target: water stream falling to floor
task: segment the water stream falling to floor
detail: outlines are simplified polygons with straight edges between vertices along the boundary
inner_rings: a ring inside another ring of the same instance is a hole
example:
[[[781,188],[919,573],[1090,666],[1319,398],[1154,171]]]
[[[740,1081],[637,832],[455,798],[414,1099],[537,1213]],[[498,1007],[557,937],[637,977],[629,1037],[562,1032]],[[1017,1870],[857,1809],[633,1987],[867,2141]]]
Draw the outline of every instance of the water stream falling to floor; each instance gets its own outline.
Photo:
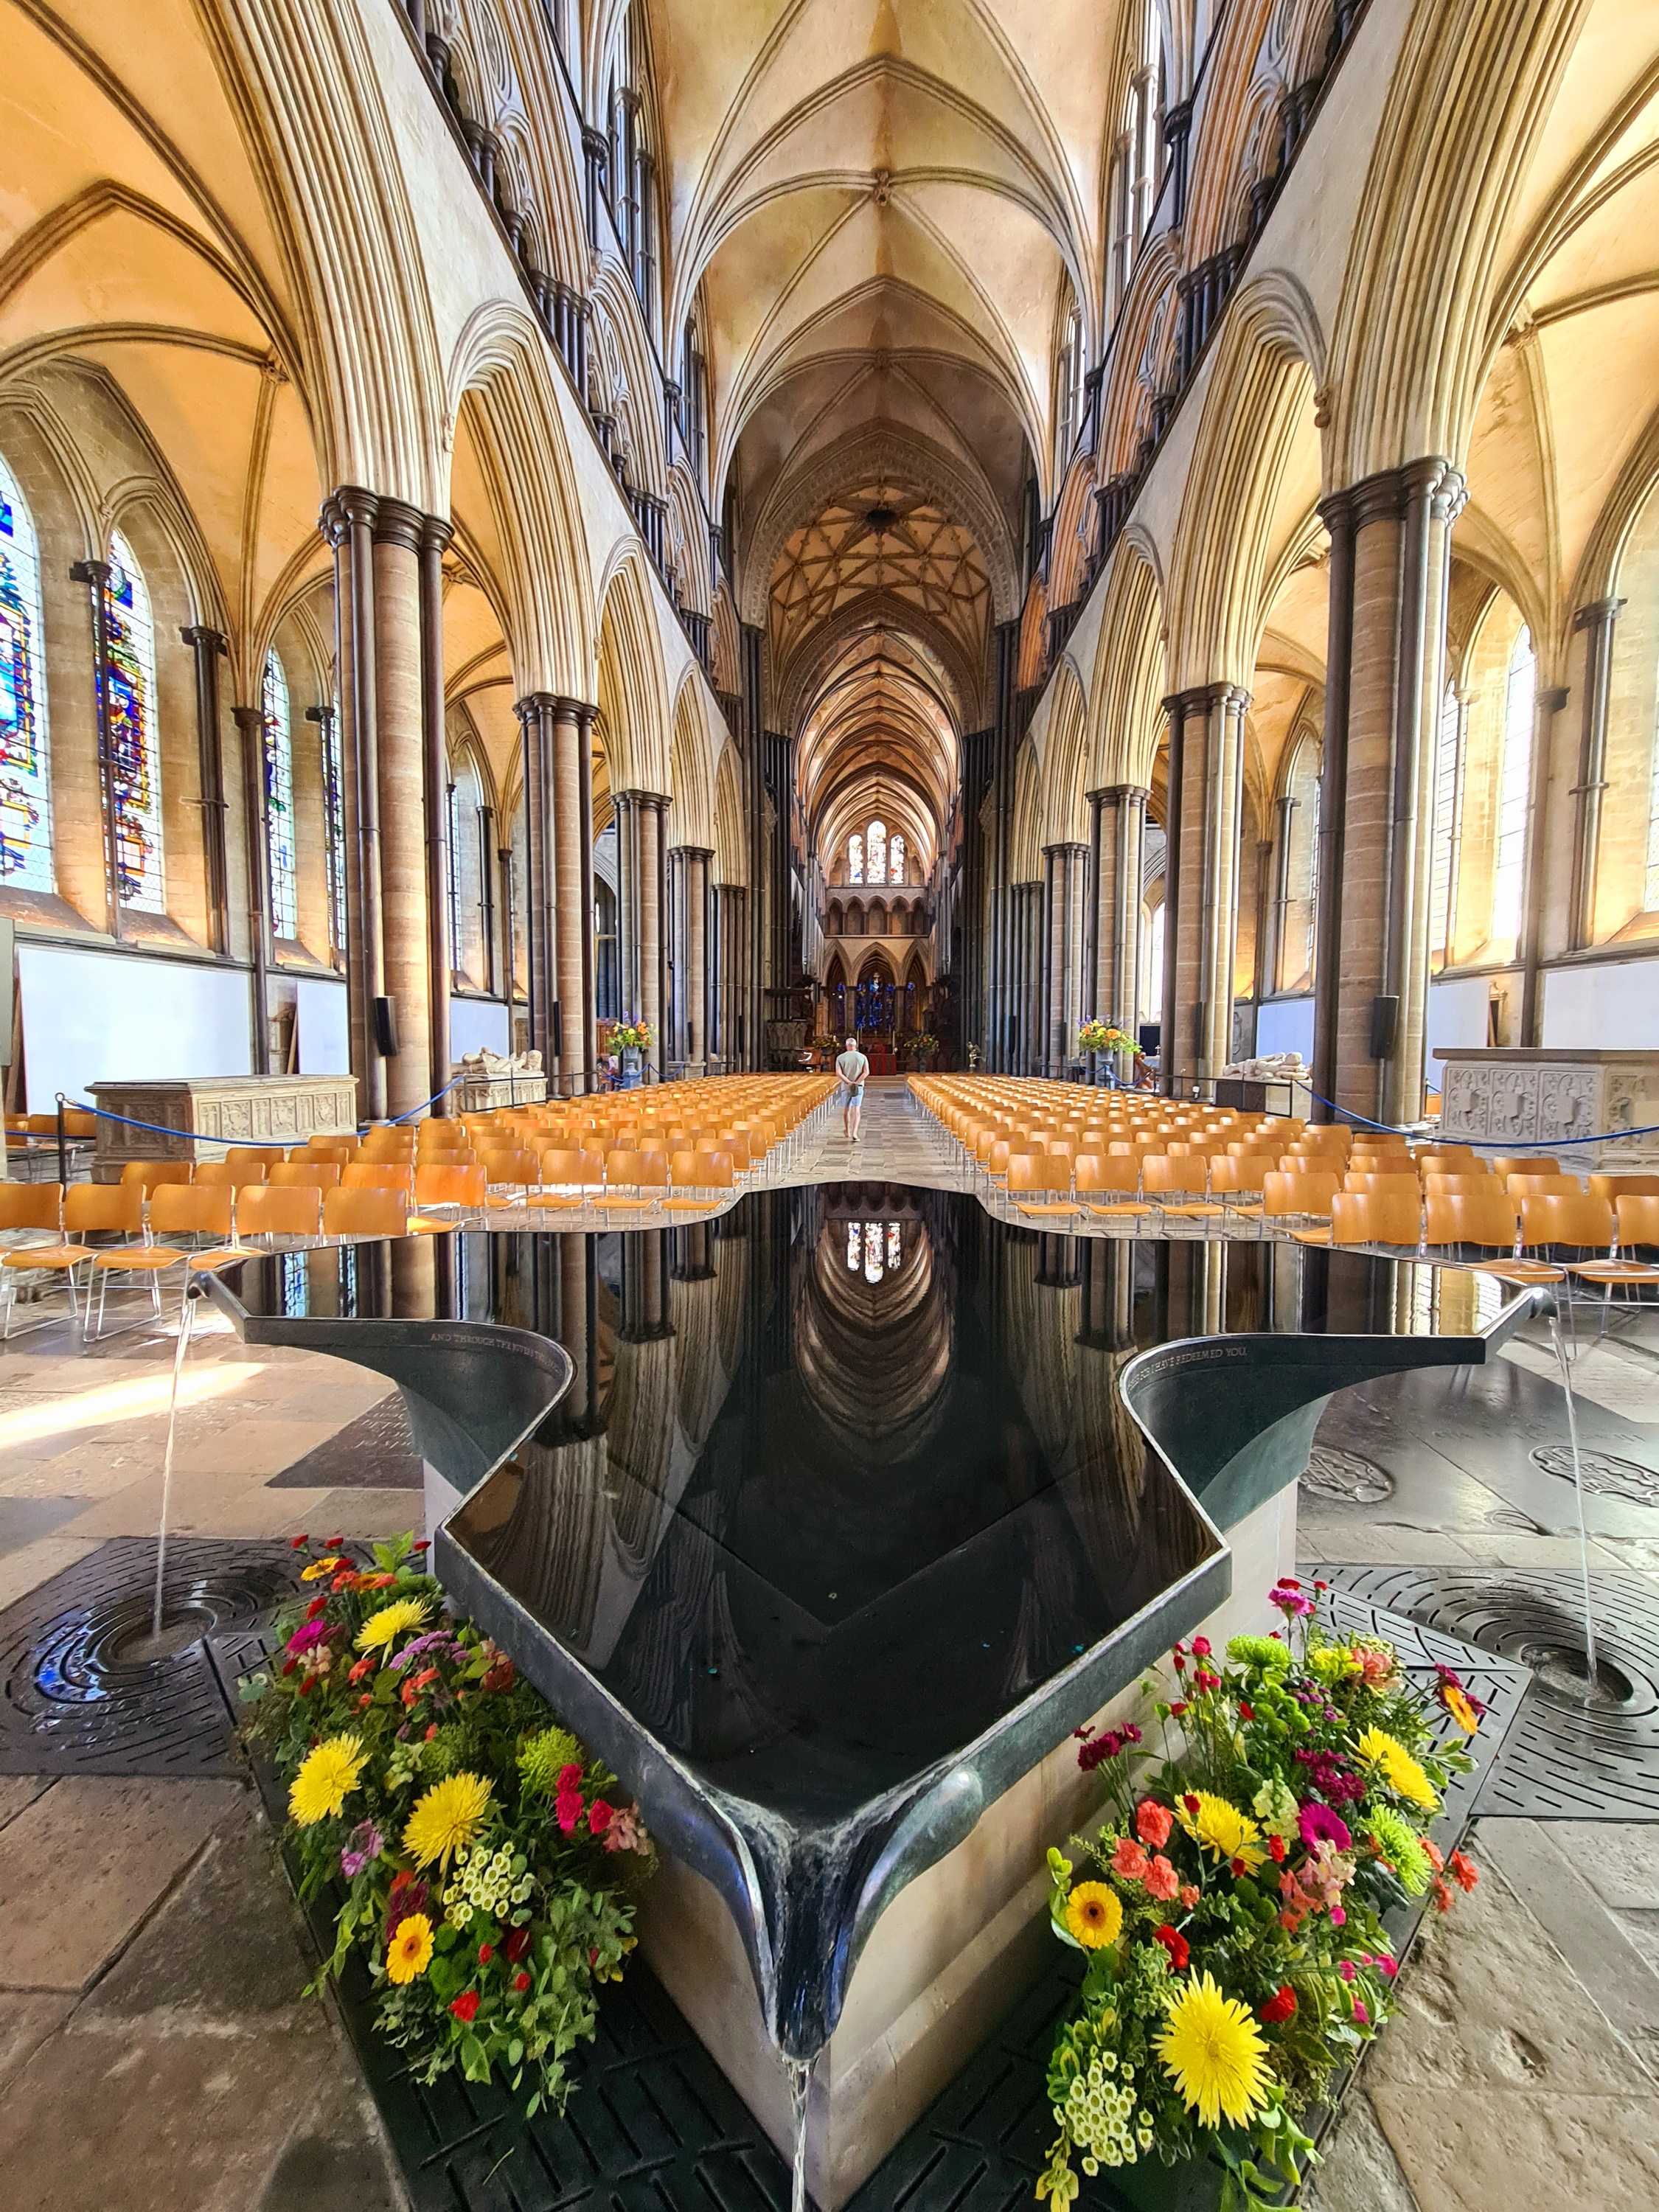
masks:
[[[1566,1413],[1577,1504],[1586,1655],[1585,1704],[1595,1701],[1599,1680],[1589,1571],[1582,1463],[1571,1370],[1561,1332],[1559,1297],[1551,1303],[1549,1325],[1566,1403]]]
[[[788,2077],[793,2132],[791,2212],[811,2212],[806,2185],[807,2108],[812,2063],[785,2058]]]
[[[151,1632],[153,1641],[159,1644],[162,1632],[164,1578],[179,1396],[182,1372],[191,1336],[195,1301],[192,1293],[195,1287],[187,1269],[179,1319],[172,1380],[163,1466]]]

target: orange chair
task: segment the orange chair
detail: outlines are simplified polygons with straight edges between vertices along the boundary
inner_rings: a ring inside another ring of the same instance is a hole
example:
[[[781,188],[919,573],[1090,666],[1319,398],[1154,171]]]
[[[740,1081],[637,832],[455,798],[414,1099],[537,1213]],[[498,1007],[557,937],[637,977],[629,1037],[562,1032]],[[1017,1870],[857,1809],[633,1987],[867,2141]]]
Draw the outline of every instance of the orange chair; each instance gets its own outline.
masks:
[[[666,1194],[669,1178],[667,1156],[664,1153],[645,1153],[638,1150],[617,1147],[605,1155],[605,1187],[600,1203],[607,1211],[648,1209],[662,1202],[653,1192]]]
[[[677,1189],[716,1191],[735,1188],[735,1171],[730,1154],[715,1149],[675,1150],[669,1156],[670,1183]],[[685,1206],[691,1201],[671,1196],[668,1202],[671,1206]]]
[[[453,1206],[478,1209],[485,1206],[488,1201],[487,1171],[482,1164],[421,1164],[416,1169],[414,1194],[416,1207]]]
[[[1411,1192],[1338,1192],[1332,1197],[1330,1241],[1333,1245],[1383,1245],[1417,1249],[1421,1230],[1420,1202],[1414,1189]]]
[[[1007,1191],[1019,1212],[1037,1217],[1073,1216],[1079,1209],[1072,1199],[1073,1160],[1067,1152],[1018,1155],[1010,1158]],[[1046,1198],[1034,1194],[1050,1194]]]
[[[263,1163],[267,1168],[286,1163],[287,1152],[283,1146],[241,1146],[235,1148],[238,1154],[245,1161]]]
[[[193,1180],[197,1186],[205,1188],[226,1188],[234,1190],[251,1184],[262,1184],[267,1180],[267,1163],[262,1159],[247,1161],[233,1155],[222,1161],[198,1164]]]
[[[1300,1172],[1280,1170],[1265,1174],[1263,1184],[1263,1221],[1283,1219],[1329,1220],[1332,1203],[1340,1188],[1340,1180],[1334,1170],[1323,1169]],[[1328,1228],[1291,1231],[1299,1242],[1321,1243],[1328,1240]]]
[[[398,1191],[406,1205],[412,1202],[413,1169],[392,1163],[359,1160],[346,1164],[342,1169],[341,1188],[346,1191]]]
[[[296,1152],[291,1156],[290,1163],[302,1158],[307,1160],[331,1161],[339,1165],[357,1158],[359,1148],[356,1139],[313,1137],[308,1140],[301,1153]]]
[[[324,1191],[315,1185],[272,1186],[249,1188],[238,1194],[235,1217],[237,1235],[316,1238],[322,1234]]]
[[[1510,1174],[1503,1178],[1509,1195],[1518,1200],[1543,1195],[1575,1195],[1582,1194],[1583,1187],[1577,1177],[1556,1173],[1522,1171]]]
[[[1154,1206],[1139,1198],[1140,1161],[1130,1153],[1080,1153],[1073,1164],[1073,1187],[1087,1213],[1101,1218],[1145,1218],[1156,1213]]]
[[[228,1184],[197,1184],[185,1187],[166,1184],[151,1194],[149,1208],[149,1228],[160,1236],[225,1240],[233,1234],[233,1202],[241,1202]],[[249,1186],[250,1194],[263,1185]]]
[[[307,1156],[270,1170],[267,1180],[269,1187],[279,1188],[313,1188],[319,1191],[340,1187],[342,1164]]]
[[[1624,1197],[1659,1197],[1659,1176],[1629,1173],[1592,1173],[1589,1179],[1589,1188],[1594,1194],[1607,1198],[1615,1203]]]
[[[1502,1188],[1496,1178],[1482,1174],[1467,1174],[1460,1172],[1430,1171],[1422,1176],[1422,1185],[1425,1194],[1443,1196],[1465,1195],[1480,1196],[1495,1188]]]
[[[17,1244],[0,1253],[0,1297],[3,1297],[5,1310],[0,1337],[9,1337],[15,1308],[17,1272],[47,1269],[64,1274],[72,1318],[78,1310],[74,1267],[92,1256],[87,1248],[75,1247],[72,1257],[62,1239],[63,1185],[57,1183],[24,1183],[0,1182],[0,1231],[40,1232],[35,1243]],[[36,1326],[45,1325],[58,1316],[48,1313]]]
[[[1201,1218],[1219,1217],[1225,1210],[1221,1204],[1208,1199],[1210,1162],[1205,1152],[1197,1152],[1184,1155],[1170,1153],[1145,1155],[1140,1163],[1142,1195],[1156,1203],[1161,1214],[1173,1218]]]
[[[1425,1202],[1425,1244],[1431,1249],[1455,1249],[1470,1246],[1514,1252],[1517,1232],[1516,1208],[1506,1193],[1493,1178],[1488,1189],[1477,1193],[1427,1193]]]
[[[570,1194],[604,1188],[604,1154],[575,1148],[545,1149],[540,1152],[538,1176],[544,1202],[547,1200],[550,1187]],[[573,1194],[556,1202],[580,1204],[580,1194]]]
[[[1506,1181],[1517,1175],[1530,1176],[1540,1175],[1559,1176],[1562,1173],[1559,1161],[1554,1157],[1536,1154],[1525,1156],[1498,1156],[1491,1163],[1492,1172]]]
[[[407,1236],[410,1209],[406,1186],[397,1188],[353,1187],[325,1191],[323,1195],[323,1233],[327,1237],[345,1239],[381,1239]]]
[[[1420,1204],[1422,1192],[1418,1176],[1413,1171],[1363,1170],[1351,1167],[1345,1178],[1344,1187],[1348,1192],[1372,1194],[1402,1194],[1409,1197],[1414,1204]]]
[[[165,1184],[189,1185],[195,1168],[191,1161],[129,1161],[123,1165],[120,1179],[122,1185],[141,1185],[146,1199],[153,1190]]]
[[[231,1236],[233,1190],[228,1182],[160,1185],[149,1201],[151,1226],[165,1233],[223,1240]],[[93,1255],[91,1276],[98,1286],[97,1315],[88,1337],[94,1341],[103,1334],[107,1291],[112,1275],[139,1279],[148,1289],[151,1315],[159,1317],[161,1310],[160,1276],[172,1268],[185,1265],[194,1256],[189,1247],[149,1241],[99,1249]]]
[[[1620,1194],[1614,1200],[1620,1250],[1642,1248],[1659,1248],[1659,1188],[1652,1192]]]
[[[1485,1163],[1477,1159],[1471,1146],[1436,1146],[1416,1155],[1419,1175],[1431,1173],[1468,1174],[1489,1172]]]
[[[1610,1250],[1615,1237],[1615,1216],[1610,1201],[1583,1191],[1571,1194],[1543,1194],[1524,1198],[1522,1202],[1522,1243],[1528,1250],[1564,1247],[1578,1252],[1595,1249],[1605,1256]]]

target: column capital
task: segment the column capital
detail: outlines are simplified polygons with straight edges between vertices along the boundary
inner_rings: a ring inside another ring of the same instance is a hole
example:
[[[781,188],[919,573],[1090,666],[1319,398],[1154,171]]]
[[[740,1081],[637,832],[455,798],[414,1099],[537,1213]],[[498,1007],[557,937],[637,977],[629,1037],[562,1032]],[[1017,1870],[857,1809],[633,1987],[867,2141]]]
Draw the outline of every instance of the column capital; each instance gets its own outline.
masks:
[[[672,846],[668,848],[671,855],[677,853],[689,860],[712,860],[714,855],[712,848],[688,843]]]
[[[265,716],[262,706],[234,705],[230,711],[239,727],[246,731],[256,728],[263,730],[265,726]]]
[[[110,562],[100,560],[84,560],[70,563],[68,574],[71,581],[104,588],[108,584],[112,570]]]
[[[228,651],[228,641],[224,634],[209,626],[198,624],[181,628],[179,634],[182,641],[193,647],[207,649],[216,654],[226,654]]]
[[[528,694],[514,702],[513,712],[522,726],[553,709],[557,704],[556,695],[544,691],[536,691]]]
[[[1045,857],[1054,855],[1087,854],[1089,848],[1085,842],[1072,840],[1063,840],[1046,844],[1041,848]]]
[[[365,488],[353,485],[340,486],[324,501],[319,516],[319,528],[332,547],[342,544],[354,526],[373,527],[380,503],[379,496]]]
[[[665,809],[672,804],[671,797],[638,787],[629,787],[614,793],[613,797],[617,799],[626,799],[638,805]]]
[[[447,549],[454,536],[454,526],[452,520],[444,517],[428,515],[422,520],[420,550],[425,552],[435,552],[440,555]]]
[[[1574,611],[1571,626],[1574,632],[1610,625],[1627,603],[1623,598],[1608,597],[1584,605]]]
[[[400,500],[385,497],[380,501],[374,531],[375,544],[391,544],[415,552],[421,550],[424,530],[428,520],[417,507]]]
[[[590,727],[598,712],[597,707],[567,695],[551,695],[552,711],[556,720],[574,722],[581,728]]]

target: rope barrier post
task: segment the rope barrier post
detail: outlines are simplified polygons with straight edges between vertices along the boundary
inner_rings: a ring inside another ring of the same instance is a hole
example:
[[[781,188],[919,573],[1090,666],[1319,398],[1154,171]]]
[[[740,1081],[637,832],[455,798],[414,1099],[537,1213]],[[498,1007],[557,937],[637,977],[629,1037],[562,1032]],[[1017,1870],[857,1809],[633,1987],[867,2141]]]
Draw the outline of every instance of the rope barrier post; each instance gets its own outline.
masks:
[[[57,1142],[60,1183],[65,1189],[68,1186],[66,1120],[64,1107],[64,1094],[58,1093],[56,1097]]]

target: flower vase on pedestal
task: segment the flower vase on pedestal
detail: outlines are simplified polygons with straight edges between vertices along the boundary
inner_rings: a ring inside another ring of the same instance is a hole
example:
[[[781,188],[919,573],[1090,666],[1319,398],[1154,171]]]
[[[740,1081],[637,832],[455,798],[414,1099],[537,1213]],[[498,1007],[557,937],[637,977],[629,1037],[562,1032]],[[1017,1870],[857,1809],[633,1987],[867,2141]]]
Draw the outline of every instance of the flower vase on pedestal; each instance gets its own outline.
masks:
[[[641,1083],[642,1055],[638,1048],[628,1048],[622,1052],[622,1086],[624,1090],[640,1087]]]

